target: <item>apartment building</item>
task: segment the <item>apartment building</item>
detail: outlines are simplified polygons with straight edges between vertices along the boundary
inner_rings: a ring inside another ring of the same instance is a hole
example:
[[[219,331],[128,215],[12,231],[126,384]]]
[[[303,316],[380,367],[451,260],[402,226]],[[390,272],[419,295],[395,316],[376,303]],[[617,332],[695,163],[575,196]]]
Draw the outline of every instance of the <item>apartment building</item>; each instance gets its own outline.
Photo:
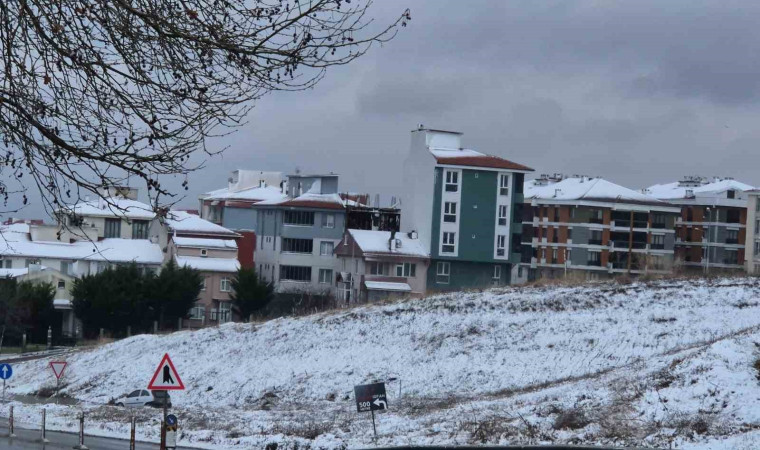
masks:
[[[520,277],[522,281],[546,277],[550,278],[580,273],[587,278],[593,279],[625,273],[667,273],[673,269],[675,237],[674,225],[680,209],[652,197],[599,178],[555,174],[541,176],[525,183],[522,229],[522,249]]]
[[[462,133],[429,129],[421,126],[412,132],[410,150],[404,164],[404,192],[401,205],[404,228],[417,233],[424,250],[430,255],[431,260],[427,276],[427,290],[432,291],[455,290],[477,287],[510,284],[512,267],[519,262],[521,228],[517,205],[522,204],[524,175],[533,169],[497,156],[489,155],[462,147]]]
[[[415,233],[398,233],[394,231],[349,230],[345,232],[335,251],[340,269],[337,275],[337,297],[347,303],[358,301],[375,301],[389,298],[406,297],[423,297],[426,291],[427,273],[430,259]]]
[[[651,186],[642,191],[647,194],[680,208],[680,216],[676,222],[676,238],[675,251],[676,259],[687,269],[708,272],[712,270],[742,270],[745,266],[745,244],[747,237],[747,194],[753,187],[730,178],[709,178],[694,176],[689,176],[679,181]]]
[[[747,216],[745,246],[745,268],[748,274],[756,274],[760,273],[760,189],[753,189],[745,191],[747,198]]]

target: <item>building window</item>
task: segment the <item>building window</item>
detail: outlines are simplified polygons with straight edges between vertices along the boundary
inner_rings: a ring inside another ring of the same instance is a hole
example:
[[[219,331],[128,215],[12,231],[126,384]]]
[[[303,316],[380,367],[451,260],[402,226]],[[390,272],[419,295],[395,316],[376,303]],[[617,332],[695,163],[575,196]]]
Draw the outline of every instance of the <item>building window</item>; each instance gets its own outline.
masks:
[[[322,241],[320,244],[320,255],[323,256],[332,256],[333,254],[334,247],[334,243],[330,241]]]
[[[416,264],[408,263],[405,263],[396,265],[396,277],[416,277]]]
[[[492,281],[494,286],[498,286],[500,284],[501,276],[501,266],[497,265],[493,267],[493,272]]]
[[[117,238],[121,237],[121,219],[117,219],[105,218],[104,238]]]
[[[196,304],[191,308],[190,313],[190,317],[188,317],[192,320],[203,320],[205,317],[205,309],[204,305]]]
[[[369,262],[369,269],[370,275],[387,275],[387,266],[385,263],[379,262]]]
[[[65,289],[66,285],[66,282],[63,280],[59,280],[57,283],[57,288],[60,290]]]
[[[148,239],[149,225],[149,221],[143,220],[133,220],[132,223],[132,239]]]
[[[589,251],[588,253],[588,257],[587,261],[588,265],[593,266],[600,266],[601,264],[601,252],[597,251]]]
[[[455,253],[455,234],[457,233],[451,232],[444,232],[443,237],[442,248],[441,253]]]
[[[738,264],[738,251],[734,249],[726,249],[724,252],[724,264],[727,264],[734,265]]]
[[[445,192],[458,192],[458,172],[454,171],[446,170]]]
[[[333,271],[330,269],[319,269],[319,283],[324,284],[332,284],[333,280]]]
[[[599,209],[592,209],[591,211],[591,215],[590,222],[592,223],[596,223],[600,224],[603,223],[603,210]]]
[[[757,219],[755,222],[755,235],[759,235],[760,233],[760,219]],[[760,205],[760,202],[758,202],[758,205]]]
[[[726,243],[729,244],[738,244],[738,237],[739,231],[734,229],[728,229],[727,232]]]
[[[201,249],[200,252],[200,256],[203,257],[207,257],[208,254],[208,250],[206,249]]]
[[[231,321],[231,302],[219,302],[219,314],[218,319],[219,323],[223,323]]]
[[[652,216],[652,227],[655,228],[665,228],[666,224],[666,218],[665,214],[658,213],[654,213]]]
[[[735,197],[735,190],[728,190],[727,193],[727,198],[730,199],[734,199]]]
[[[12,268],[12,260],[8,259],[6,261],[5,259],[4,266],[6,268]]]
[[[664,235],[654,235],[654,233],[651,237],[651,243],[650,247],[653,249],[664,249]]]
[[[501,174],[499,178],[499,195],[504,196],[508,196],[509,194],[509,175],[507,174]]]
[[[314,212],[304,211],[284,211],[283,216],[283,222],[285,225],[314,226]]]
[[[444,202],[444,213],[443,222],[456,223],[457,206],[456,202]]]
[[[71,275],[73,271],[72,269],[73,265],[72,262],[68,261],[61,261],[60,264],[60,272],[67,275]]]
[[[313,239],[308,239],[282,238],[282,252],[293,253],[302,253],[311,254],[313,251]]]
[[[760,242],[755,242],[754,247],[754,252],[756,256],[760,256]]]
[[[280,280],[286,281],[307,282],[311,282],[311,272],[312,268],[308,266],[294,266],[280,265]]]
[[[322,215],[322,227],[325,228],[334,228],[335,226],[335,215],[331,213],[326,213]]]
[[[508,209],[507,205],[499,205],[498,208],[498,225],[503,226],[507,226]]]
[[[436,283],[441,284],[449,284],[450,280],[450,262],[437,262],[436,269]]]
[[[552,251],[552,258],[551,262],[552,264],[556,264],[558,259],[558,250],[557,248],[553,248]]]
[[[230,292],[231,290],[231,282],[230,278],[226,277],[222,277],[220,281],[220,291],[223,292]]]
[[[207,287],[207,278],[205,277],[202,278],[201,287],[201,291],[205,291]]]
[[[506,243],[506,236],[504,235],[498,235],[497,238],[497,256],[503,256],[505,255]]]

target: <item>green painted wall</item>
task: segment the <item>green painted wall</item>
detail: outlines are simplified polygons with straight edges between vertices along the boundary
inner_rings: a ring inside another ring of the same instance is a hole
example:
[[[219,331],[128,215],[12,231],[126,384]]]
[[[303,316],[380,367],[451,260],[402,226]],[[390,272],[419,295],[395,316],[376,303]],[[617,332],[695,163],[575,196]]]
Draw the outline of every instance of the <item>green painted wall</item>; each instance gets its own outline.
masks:
[[[448,284],[441,284],[437,282],[436,267],[438,261],[432,260],[427,275],[427,289],[429,292],[452,291],[456,291],[464,289],[487,288],[494,286],[492,279],[495,265],[502,266],[499,284],[501,286],[509,285],[510,277],[511,264],[501,263],[503,264],[483,263],[460,261],[449,261],[450,265],[450,278]]]

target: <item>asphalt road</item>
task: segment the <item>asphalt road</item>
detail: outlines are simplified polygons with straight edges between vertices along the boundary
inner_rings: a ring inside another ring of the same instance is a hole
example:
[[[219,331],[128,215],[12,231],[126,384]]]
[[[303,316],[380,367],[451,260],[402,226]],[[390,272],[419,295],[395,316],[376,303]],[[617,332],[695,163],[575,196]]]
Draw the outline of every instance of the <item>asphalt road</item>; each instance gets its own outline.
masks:
[[[0,428],[0,448],[4,450],[70,450],[79,443],[77,434],[56,432],[47,432],[47,439],[51,442],[45,443],[40,442],[40,430],[15,429],[16,438],[10,438],[6,437],[8,433],[7,424],[3,424]],[[85,436],[85,445],[91,450],[129,450],[129,444],[126,440]],[[154,444],[137,442],[136,446],[136,450],[158,450],[160,445]],[[192,450],[192,449],[184,447],[178,447],[178,450]]]

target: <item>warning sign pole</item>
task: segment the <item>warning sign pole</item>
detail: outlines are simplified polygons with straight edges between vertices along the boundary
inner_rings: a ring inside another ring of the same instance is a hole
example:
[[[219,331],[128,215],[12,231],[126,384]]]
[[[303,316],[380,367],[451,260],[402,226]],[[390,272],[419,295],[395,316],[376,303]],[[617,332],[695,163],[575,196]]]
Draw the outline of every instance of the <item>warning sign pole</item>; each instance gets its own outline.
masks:
[[[168,392],[164,390],[163,409],[163,417],[161,427],[161,439],[160,450],[166,450],[166,421],[168,413],[167,410],[168,409],[167,402]]]
[[[374,436],[375,441],[377,441],[377,434],[375,422],[375,415],[374,410],[371,411]]]

